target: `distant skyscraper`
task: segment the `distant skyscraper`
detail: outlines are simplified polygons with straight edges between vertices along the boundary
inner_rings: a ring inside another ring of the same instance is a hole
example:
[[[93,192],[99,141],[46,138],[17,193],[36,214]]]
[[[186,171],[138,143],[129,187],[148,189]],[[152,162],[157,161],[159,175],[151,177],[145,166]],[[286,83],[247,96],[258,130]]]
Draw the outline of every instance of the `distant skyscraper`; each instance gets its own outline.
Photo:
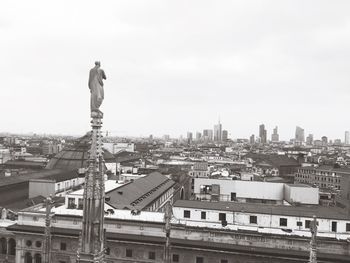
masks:
[[[219,120],[219,123],[216,125],[214,125],[214,141],[220,141],[218,142],[222,141],[222,125]]]
[[[163,140],[168,141],[170,140],[170,135],[163,135]]]
[[[306,144],[309,145],[313,145],[313,134],[309,134],[307,138],[306,139]]]
[[[276,126],[273,130],[273,134],[271,136],[271,141],[274,142],[278,142],[279,140],[278,127]]]
[[[187,132],[187,139],[191,142],[193,140],[193,136],[192,132]]]
[[[296,126],[295,137],[295,141],[301,143],[299,142],[304,142],[305,140],[304,129],[300,128],[302,127]]]
[[[228,139],[228,131],[227,130],[223,130],[222,133],[222,141],[227,141]]]
[[[345,140],[344,141],[345,145],[349,145],[350,143],[350,132],[349,131],[345,131]]]
[[[203,140],[208,141],[212,141],[213,139],[213,130],[208,129],[204,129],[206,130],[203,130]]]
[[[327,136],[324,136],[321,138],[322,142],[323,147],[324,146],[328,145],[328,140]]]
[[[265,125],[263,124],[262,123],[259,127],[259,137],[262,137],[263,134],[265,129]]]
[[[341,139],[335,139],[333,144],[339,146],[341,145]]]
[[[254,144],[255,142],[255,136],[253,133],[250,137],[250,144]]]
[[[265,125],[263,124],[262,123],[259,127],[259,132],[260,142],[264,144],[267,143],[267,132],[265,128]]]
[[[202,134],[200,132],[196,132],[196,139],[197,141],[201,140]]]

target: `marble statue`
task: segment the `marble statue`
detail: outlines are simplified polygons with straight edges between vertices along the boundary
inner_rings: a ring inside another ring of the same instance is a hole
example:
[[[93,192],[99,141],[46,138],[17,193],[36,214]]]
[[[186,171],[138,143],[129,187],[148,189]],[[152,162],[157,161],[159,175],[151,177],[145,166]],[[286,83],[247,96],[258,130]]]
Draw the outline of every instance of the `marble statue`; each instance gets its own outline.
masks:
[[[106,77],[105,72],[100,68],[101,64],[98,60],[95,63],[95,67],[90,70],[89,79],[88,85],[90,90],[91,95],[90,104],[91,113],[91,117],[98,117],[98,116],[102,117],[103,113],[99,109],[103,101],[104,97],[103,78],[105,81]]]
[[[7,219],[7,211],[4,207],[1,211],[1,219],[5,219],[3,220]]]

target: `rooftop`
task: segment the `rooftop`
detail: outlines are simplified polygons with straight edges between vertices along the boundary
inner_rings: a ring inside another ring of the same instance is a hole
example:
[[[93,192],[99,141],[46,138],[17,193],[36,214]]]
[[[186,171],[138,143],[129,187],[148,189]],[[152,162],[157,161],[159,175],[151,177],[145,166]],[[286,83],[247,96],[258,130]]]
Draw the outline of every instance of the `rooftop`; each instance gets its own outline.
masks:
[[[315,167],[309,166],[298,168],[300,169],[309,170],[324,171],[331,172],[346,173],[350,174],[350,168],[346,167],[335,168],[332,166],[322,165],[324,166]]]
[[[306,184],[285,184],[291,187],[295,187],[306,188],[311,188],[311,186]]]
[[[91,137],[91,133],[89,133],[77,140],[75,144],[71,148],[64,149],[54,156],[49,162],[46,167],[46,169],[54,169],[75,170],[87,167],[88,153],[91,143],[90,139]],[[105,150],[103,155],[105,162],[115,162],[115,157],[111,153]]]
[[[105,182],[105,191],[106,193],[118,188],[121,186],[125,185],[119,183],[115,181],[117,180],[108,180],[106,181]],[[79,189],[79,190],[72,192],[67,195],[71,196],[69,195],[83,196],[84,189]]]
[[[46,163],[44,162],[29,161],[17,160],[10,160],[5,163],[2,165],[8,168],[10,167],[13,168],[27,168],[40,169],[45,167]]]
[[[265,154],[249,153],[244,157],[251,158],[257,162],[265,161],[266,162],[273,166],[278,166],[276,167],[283,166],[300,166],[298,162],[296,160],[285,155]]]
[[[269,214],[285,216],[292,216],[307,217],[312,218],[314,214],[319,218],[337,219],[344,220],[349,220],[349,216],[345,210],[337,207],[326,207],[315,205],[292,206],[274,205],[263,204],[249,203],[225,202],[215,202],[184,200],[178,200],[174,205],[174,207],[192,208],[196,209],[213,210],[225,211],[234,212],[240,212],[256,214]]]
[[[55,169],[53,170],[43,170],[36,172],[24,174],[23,175],[6,177],[1,178],[0,183],[0,187],[15,184],[17,184],[30,181],[32,179],[39,179],[56,180],[60,180],[63,178],[68,178],[77,177],[77,175],[76,171],[68,171],[60,169]]]
[[[139,214],[132,214],[130,210],[114,210],[114,212],[112,213],[105,214],[105,220],[109,219],[130,220],[149,222],[164,222],[164,213],[158,212],[141,211]],[[83,217],[83,210],[72,209],[68,209],[64,206],[60,206],[52,209],[52,210],[55,214],[56,215],[67,215]],[[109,211],[108,206],[105,209],[105,211]]]
[[[78,177],[77,171],[69,171],[58,169],[54,170],[51,170],[52,174],[48,174],[40,178],[39,180],[52,180],[58,182],[60,182],[76,178]],[[32,179],[35,180],[37,179]]]
[[[146,176],[138,179],[130,183],[122,185],[116,189],[112,190],[108,192],[106,190],[106,195],[110,196],[110,201],[106,202],[110,205],[115,208],[122,209],[137,209],[142,210],[150,204],[163,193],[170,188],[174,186],[175,182],[158,172],[154,172]]]

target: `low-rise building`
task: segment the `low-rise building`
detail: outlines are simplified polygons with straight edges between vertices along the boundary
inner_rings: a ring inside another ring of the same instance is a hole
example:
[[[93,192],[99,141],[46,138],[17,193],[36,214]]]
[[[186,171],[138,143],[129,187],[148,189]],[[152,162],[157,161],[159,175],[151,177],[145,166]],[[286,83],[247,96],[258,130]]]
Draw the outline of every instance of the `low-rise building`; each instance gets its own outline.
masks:
[[[42,196],[47,197],[51,195],[59,195],[59,194],[75,188],[83,184],[85,179],[78,176],[80,175],[75,171],[53,170],[52,169],[52,173],[41,178],[35,179],[31,179],[29,182],[29,199],[38,196]]]
[[[321,166],[319,167],[302,167],[298,169],[294,176],[295,182],[318,186],[320,188],[326,188],[330,189],[339,194],[343,199],[350,200],[350,168],[336,168],[328,166]]]
[[[297,168],[301,166],[296,160],[285,155],[267,154],[256,154],[250,153],[246,155],[246,158],[251,158],[254,162],[254,167],[260,171],[264,175],[281,176],[285,176],[289,175],[294,174]]]
[[[119,183],[114,180],[109,180],[105,182],[106,204],[114,209],[122,209],[142,211],[162,211],[165,205],[168,201],[173,202],[174,188],[175,182],[164,175],[157,172],[153,172],[136,180],[125,183]],[[65,203],[67,208],[74,209],[82,209],[83,201],[83,189],[78,190],[78,191],[67,194]]]
[[[138,179],[132,182],[125,184],[118,188],[106,193],[109,199],[107,203],[111,206],[115,208],[122,209],[126,209],[144,211],[162,211],[165,204],[169,201],[172,203],[173,199],[174,189],[175,182],[167,177],[158,172],[153,172],[153,173]]]
[[[319,190],[308,185],[297,185],[281,183],[275,183],[252,181],[231,180],[225,179],[194,178],[194,188],[193,190],[195,198],[199,200],[227,201],[250,202],[260,203],[283,204],[285,201],[289,203],[313,204],[315,205],[319,203]]]
[[[277,206],[220,202],[210,202],[188,201],[179,200],[174,205],[170,223],[170,233],[164,230],[167,226],[164,212],[155,212],[143,211],[136,213],[127,209],[115,209],[106,203],[104,221],[105,231],[106,261],[111,263],[128,262],[164,262],[164,252],[168,251],[171,256],[172,262],[211,262],[216,263],[231,262],[272,263],[290,263],[296,260],[306,262],[309,255],[309,246],[311,233],[309,228],[313,215],[317,216],[319,227],[317,242],[319,249],[318,260],[324,262],[347,262],[349,253],[348,239],[350,235],[349,228],[349,222],[342,213],[337,210],[319,210],[313,206],[308,207],[288,209],[284,206]],[[44,248],[45,240],[46,207],[41,204],[19,212],[17,221],[7,221],[0,220],[0,241],[5,239],[10,246],[12,254],[0,254],[0,258],[12,263],[40,262],[46,255],[50,256],[50,261],[54,263],[69,262],[75,262],[79,245],[79,236],[82,226],[82,219],[83,209],[69,209],[64,205],[58,205],[52,208],[50,223],[51,227],[50,246],[47,254]],[[166,241],[170,241],[171,246],[167,246]],[[329,217],[323,217],[325,212]]]
[[[192,167],[193,168],[189,171],[189,175],[192,177],[208,177],[210,173],[209,170],[208,163],[206,162],[195,162]]]
[[[288,229],[295,233],[304,234],[310,230],[310,223],[313,219],[313,215],[317,217],[318,225],[318,236],[330,236],[339,235],[339,238],[346,239],[350,237],[350,220],[346,211],[342,209],[334,207],[310,206],[289,206],[260,204],[225,202],[210,202],[183,200],[179,200],[174,204],[173,211],[174,217],[181,223],[188,225],[195,225],[205,227],[209,227],[217,224],[221,224],[229,229],[236,228],[259,231],[269,230],[278,229],[284,230]]]
[[[134,152],[135,150],[135,144],[133,143],[105,143],[104,142],[103,147],[113,154],[115,154],[121,152]]]
[[[125,183],[132,182],[135,180],[142,178],[143,177],[147,175],[145,174],[137,174],[123,173],[119,175],[119,180],[121,183]]]

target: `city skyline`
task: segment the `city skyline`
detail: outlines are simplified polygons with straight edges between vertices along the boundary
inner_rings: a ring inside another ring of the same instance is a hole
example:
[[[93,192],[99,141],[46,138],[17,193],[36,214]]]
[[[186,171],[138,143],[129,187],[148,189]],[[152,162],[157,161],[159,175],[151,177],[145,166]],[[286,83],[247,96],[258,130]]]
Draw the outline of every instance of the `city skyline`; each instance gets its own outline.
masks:
[[[215,142],[214,133],[214,129],[206,128],[200,130],[189,130],[182,134],[177,135],[173,135],[165,133],[153,134],[138,135],[126,134],[125,136],[116,134],[113,132],[106,130],[101,131],[107,136],[117,137],[134,138],[151,138],[164,139],[165,135],[169,139],[189,139],[189,135],[191,137],[191,141],[194,140],[205,140]],[[283,139],[280,138],[279,127],[275,125],[271,132],[264,124],[260,124],[257,128],[263,127],[266,132],[266,142],[279,142],[300,141],[295,138],[296,134],[293,135],[289,138]],[[349,144],[350,139],[350,131],[347,130],[343,132],[343,136],[336,137],[334,138],[330,137],[325,134],[319,137],[315,137],[313,133],[308,133],[308,135],[303,142],[310,145],[308,141],[310,135],[312,141],[316,140],[321,141],[323,137],[327,137],[331,141],[340,140],[342,143]],[[67,136],[80,137],[85,134],[69,134],[47,133],[36,133],[32,132],[22,133],[15,133],[0,131],[0,135],[33,136],[35,135],[40,136]],[[224,129],[222,131],[222,136],[224,136],[223,133],[226,133],[228,139],[245,139],[249,142],[254,135],[254,142],[257,138],[260,142],[259,130],[254,133],[254,132],[247,136],[237,137],[231,137],[231,131]],[[304,134],[304,129],[298,126],[295,126],[295,130],[302,129]],[[223,124],[220,122],[221,126]]]
[[[0,64],[1,80],[0,113],[0,263],[101,263],[142,262],[167,263],[177,262],[216,263],[248,262],[252,263],[333,262],[347,262],[350,254],[350,124],[348,118],[350,95],[350,30],[349,1],[304,0],[220,0],[165,1],[161,0],[101,0],[50,1],[40,0],[4,0],[0,10]]]
[[[252,134],[258,135],[256,126],[265,123],[268,140],[274,127],[278,125],[280,140],[288,140],[294,137],[295,126],[303,127],[305,134],[313,133],[315,139],[325,135],[329,138],[344,140],[344,132],[350,128],[346,121],[340,121],[340,115],[349,111],[348,105],[350,80],[347,76],[350,68],[350,25],[347,12],[350,2],[340,1],[330,5],[326,2],[311,2],[297,1],[282,3],[273,1],[255,2],[222,2],[214,5],[208,1],[178,1],[174,3],[154,1],[141,2],[104,2],[102,13],[95,13],[95,2],[64,1],[54,4],[43,1],[4,2],[0,11],[0,31],[3,37],[0,45],[2,81],[2,92],[0,108],[2,115],[1,131],[16,133],[42,133],[83,135],[88,131],[89,93],[86,77],[95,60],[100,60],[107,76],[105,85],[106,99],[102,108],[105,113],[104,129],[118,136],[141,136],[170,134],[172,138],[185,135],[188,130],[199,131],[210,128],[219,115],[231,138],[248,138]]]

